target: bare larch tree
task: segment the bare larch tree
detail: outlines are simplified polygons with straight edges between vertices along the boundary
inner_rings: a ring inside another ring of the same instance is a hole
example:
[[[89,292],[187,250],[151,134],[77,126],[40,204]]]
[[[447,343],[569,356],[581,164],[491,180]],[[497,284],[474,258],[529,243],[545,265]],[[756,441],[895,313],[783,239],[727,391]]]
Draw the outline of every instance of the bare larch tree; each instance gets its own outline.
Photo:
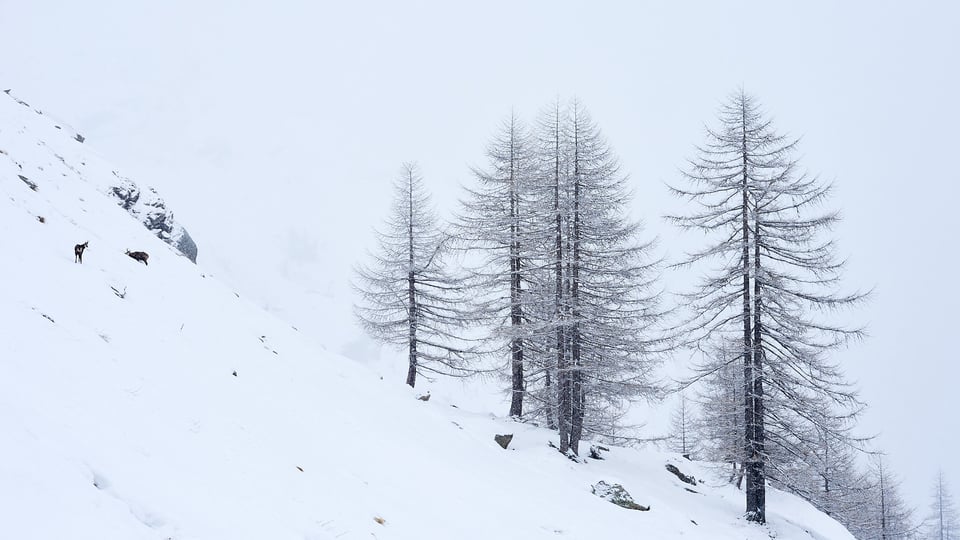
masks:
[[[531,150],[527,130],[515,113],[511,113],[487,148],[487,168],[474,168],[476,187],[467,188],[456,223],[457,245],[469,253],[479,252],[480,256],[466,263],[469,277],[468,284],[473,307],[471,318],[474,324],[483,325],[491,331],[483,339],[482,351],[499,357],[508,352],[510,381],[510,417],[521,417],[524,411],[525,379],[525,351],[530,347],[529,343],[524,291],[530,282],[528,263],[527,227],[531,222],[530,215],[536,207],[530,203],[531,181],[533,172]]]
[[[684,172],[688,187],[672,187],[673,193],[695,205],[695,211],[667,218],[684,229],[701,231],[715,239],[707,247],[689,254],[678,266],[712,264],[716,267],[682,298],[690,313],[681,327],[689,345],[702,348],[705,343],[739,339],[744,389],[744,469],[746,481],[746,514],[748,521],[765,522],[765,489],[769,465],[776,469],[781,460],[774,456],[792,453],[798,446],[812,442],[809,434],[851,424],[830,422],[833,417],[851,418],[862,408],[854,390],[845,383],[839,366],[828,358],[826,353],[863,334],[860,329],[848,329],[827,319],[826,314],[864,299],[862,294],[840,294],[836,292],[843,264],[834,257],[834,243],[820,237],[840,220],[837,213],[818,210],[830,193],[830,186],[799,172],[795,153],[797,141],[776,133],[754,99],[742,91],[736,93],[720,108],[719,129],[707,129],[707,140]],[[707,362],[699,370],[699,377],[714,372],[723,363]],[[849,432],[832,434],[845,439]]]
[[[377,232],[378,250],[370,255],[370,263],[357,268],[354,287],[361,298],[354,309],[362,326],[373,338],[385,343],[406,347],[408,354],[407,384],[414,388],[418,374],[438,373],[462,375],[467,373],[465,363],[468,351],[459,332],[466,314],[460,294],[460,285],[445,273],[443,262],[448,246],[447,237],[441,230],[416,164],[405,163],[394,185],[395,198],[392,210],[386,221],[384,230]]]
[[[558,103],[543,112],[538,120],[536,134],[537,169],[534,200],[542,210],[534,213],[529,231],[531,290],[540,294],[529,302],[531,327],[536,337],[533,353],[544,370],[541,399],[546,404],[547,424],[556,427],[560,436],[559,450],[578,455],[580,441],[585,435],[614,436],[630,400],[653,395],[657,389],[653,375],[660,344],[656,325],[660,322],[659,294],[654,285],[658,260],[652,257],[652,243],[639,241],[640,225],[626,217],[631,195],[617,159],[582,105],[574,101],[567,108]]]
[[[870,477],[870,485],[864,496],[862,510],[841,517],[841,521],[856,538],[864,540],[909,540],[915,539],[919,528],[914,519],[914,510],[906,504],[900,493],[900,482],[884,463],[881,454],[873,458],[868,473]]]
[[[939,471],[934,483],[932,494],[932,502],[929,513],[924,523],[924,538],[931,540],[960,540],[960,517],[954,504],[953,498],[943,476],[943,472]]]
[[[668,448],[672,451],[679,453],[686,459],[693,459],[699,449],[699,444],[694,427],[696,418],[689,401],[681,391],[678,397],[678,403],[671,416]]]

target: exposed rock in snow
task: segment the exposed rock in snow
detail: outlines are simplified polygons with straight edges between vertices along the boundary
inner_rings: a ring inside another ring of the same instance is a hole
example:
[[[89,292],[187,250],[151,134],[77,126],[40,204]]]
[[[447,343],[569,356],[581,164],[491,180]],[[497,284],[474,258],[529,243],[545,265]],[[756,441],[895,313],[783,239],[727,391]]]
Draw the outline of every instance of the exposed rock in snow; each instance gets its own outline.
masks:
[[[687,475],[683,473],[674,465],[667,463],[665,467],[667,471],[676,476],[680,480],[685,483],[696,486],[697,482],[695,477]]]
[[[592,486],[592,492],[599,497],[621,507],[633,510],[646,511],[650,511],[650,506],[641,505],[636,503],[631,496],[623,486],[619,484],[608,484],[604,481],[600,481]]]
[[[495,442],[499,445],[504,449],[507,449],[509,445],[513,438],[513,434],[498,434],[494,436]]]
[[[110,193],[118,200],[118,204],[142,222],[147,229],[151,231],[158,237],[174,247],[195,263],[198,251],[196,244],[184,228],[175,221],[173,212],[167,208],[164,202],[155,189],[149,187],[144,191],[128,178],[120,176],[114,171],[117,183],[110,189]]]

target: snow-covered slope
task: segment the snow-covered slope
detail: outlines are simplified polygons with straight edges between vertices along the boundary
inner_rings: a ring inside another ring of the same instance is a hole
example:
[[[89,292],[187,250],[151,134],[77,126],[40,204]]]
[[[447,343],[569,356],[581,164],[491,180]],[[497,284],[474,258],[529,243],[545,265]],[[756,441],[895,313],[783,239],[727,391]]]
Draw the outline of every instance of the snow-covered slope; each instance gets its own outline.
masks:
[[[399,380],[385,380],[359,364],[320,349],[295,329],[265,313],[211,277],[143,227],[102,190],[111,180],[47,169],[25,171],[0,154],[0,251],[3,255],[0,306],[0,539],[153,539],[513,539],[562,538],[592,540],[637,538],[750,539],[849,539],[838,524],[792,496],[772,491],[768,527],[756,527],[741,520],[742,495],[703,467],[667,454],[612,447],[605,460],[574,464],[549,447],[551,432],[456,406],[456,396],[436,395],[425,403]],[[647,511],[627,510],[592,495],[590,486],[600,481],[622,484]],[[0,124],[0,150],[39,128]],[[704,482],[688,486],[663,468],[670,461]],[[125,256],[125,248],[149,252],[149,267]],[[73,245],[90,240],[83,264],[74,263]],[[497,433],[515,434],[508,450],[501,449],[492,438]],[[75,158],[83,161],[87,147],[77,145]],[[33,191],[19,174],[38,184]]]
[[[198,252],[197,245],[183,226],[176,221],[173,214],[153,187],[141,188],[133,181],[122,175],[108,162],[84,145],[85,139],[81,134],[15,95],[8,88],[0,96],[0,167],[13,170],[18,178],[33,190],[43,189],[43,185],[54,179],[83,180],[94,183],[101,192],[112,196],[115,203],[120,205],[157,236],[177,249],[195,263]],[[51,183],[50,188],[57,189],[58,183]]]

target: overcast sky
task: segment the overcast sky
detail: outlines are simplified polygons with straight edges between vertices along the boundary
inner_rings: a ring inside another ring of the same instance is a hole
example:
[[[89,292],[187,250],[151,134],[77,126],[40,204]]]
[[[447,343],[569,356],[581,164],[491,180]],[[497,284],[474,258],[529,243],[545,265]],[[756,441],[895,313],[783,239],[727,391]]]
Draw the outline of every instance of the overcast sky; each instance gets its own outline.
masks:
[[[200,245],[200,262],[259,302],[315,333],[331,347],[359,357],[366,351],[350,320],[349,268],[362,257],[390,201],[389,184],[403,160],[418,160],[441,208],[449,208],[469,178],[469,165],[481,164],[484,142],[513,107],[527,119],[556,97],[582,99],[621,158],[637,193],[634,209],[667,257],[677,257],[689,243],[659,218],[677,207],[662,185],[673,181],[726,95],[741,86],[758,97],[781,131],[802,137],[803,166],[837,183],[833,204],[845,217],[835,234],[848,261],[848,289],[877,289],[873,302],[854,316],[869,327],[870,339],[838,354],[871,408],[863,420],[863,432],[874,432],[924,514],[935,470],[942,465],[960,494],[960,465],[951,459],[960,441],[958,366],[953,337],[957,324],[957,221],[960,173],[955,161],[960,149],[960,4],[953,2],[798,2],[793,4],[761,2],[641,3],[429,3],[176,1],[152,2],[90,0],[60,2],[0,0],[0,85],[82,132],[90,145],[138,182],[156,186]]]

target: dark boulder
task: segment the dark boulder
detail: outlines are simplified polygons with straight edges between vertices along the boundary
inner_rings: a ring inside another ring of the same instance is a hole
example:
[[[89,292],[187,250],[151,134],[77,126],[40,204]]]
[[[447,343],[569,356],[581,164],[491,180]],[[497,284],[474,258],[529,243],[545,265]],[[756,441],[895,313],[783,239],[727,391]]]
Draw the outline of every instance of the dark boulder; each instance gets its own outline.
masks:
[[[666,470],[677,477],[680,480],[685,483],[696,486],[697,484],[695,477],[682,473],[675,465],[671,464],[666,464]]]

